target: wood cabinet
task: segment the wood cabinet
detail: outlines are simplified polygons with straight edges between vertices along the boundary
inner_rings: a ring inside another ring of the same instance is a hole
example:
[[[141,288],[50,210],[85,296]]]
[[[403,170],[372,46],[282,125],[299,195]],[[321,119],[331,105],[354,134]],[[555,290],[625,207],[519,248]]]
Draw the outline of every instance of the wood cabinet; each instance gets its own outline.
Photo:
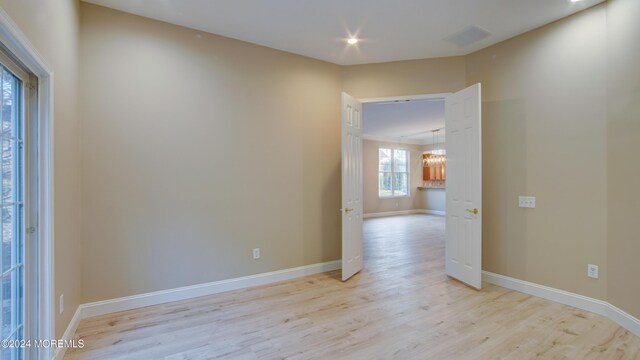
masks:
[[[426,163],[429,158],[433,156],[432,154],[423,154],[423,181],[435,181],[433,180],[441,181],[446,181],[446,162],[440,165],[427,167]]]

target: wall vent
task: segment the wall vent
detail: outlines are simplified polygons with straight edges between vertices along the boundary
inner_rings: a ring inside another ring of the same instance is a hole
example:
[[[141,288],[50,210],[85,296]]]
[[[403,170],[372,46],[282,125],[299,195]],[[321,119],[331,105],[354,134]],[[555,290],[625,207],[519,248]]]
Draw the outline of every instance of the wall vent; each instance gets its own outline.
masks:
[[[473,25],[466,28],[443,39],[460,47],[465,47],[471,44],[475,43],[488,37],[492,35],[491,33],[477,26]]]

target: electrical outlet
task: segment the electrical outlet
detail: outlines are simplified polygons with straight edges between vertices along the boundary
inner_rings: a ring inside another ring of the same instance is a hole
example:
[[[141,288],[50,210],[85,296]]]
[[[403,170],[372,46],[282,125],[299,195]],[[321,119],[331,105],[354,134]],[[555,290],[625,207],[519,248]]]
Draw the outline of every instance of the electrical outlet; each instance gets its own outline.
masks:
[[[260,248],[254,248],[253,251],[253,259],[259,259],[260,257]]]
[[[395,206],[398,207],[399,207],[399,202],[396,201]]]
[[[588,277],[598,279],[599,277],[599,269],[597,265],[592,264],[588,264],[587,275]]]
[[[64,310],[64,294],[61,294],[59,298],[59,314],[63,314]]]
[[[522,208],[535,208],[536,206],[536,199],[535,197],[527,196],[519,196],[519,207]]]

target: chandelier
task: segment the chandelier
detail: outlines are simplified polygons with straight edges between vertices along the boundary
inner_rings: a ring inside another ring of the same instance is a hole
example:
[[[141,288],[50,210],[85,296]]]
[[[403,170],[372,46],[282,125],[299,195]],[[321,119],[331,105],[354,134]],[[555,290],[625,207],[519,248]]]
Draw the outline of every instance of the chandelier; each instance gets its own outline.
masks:
[[[439,133],[441,129],[437,129],[432,131],[433,144],[434,150],[432,150],[430,154],[424,160],[424,166],[429,167],[435,167],[444,165],[446,162],[446,153],[444,149],[437,149],[436,147],[439,142]]]

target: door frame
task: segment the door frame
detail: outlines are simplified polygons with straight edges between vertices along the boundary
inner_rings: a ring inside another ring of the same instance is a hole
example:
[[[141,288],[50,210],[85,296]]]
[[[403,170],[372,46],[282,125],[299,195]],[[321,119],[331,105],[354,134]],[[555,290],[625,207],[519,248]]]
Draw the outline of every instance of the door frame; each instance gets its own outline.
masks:
[[[391,96],[387,97],[367,98],[358,98],[357,100],[363,104],[368,103],[393,102],[394,101],[403,102],[401,101],[424,100],[433,100],[440,99],[444,100],[448,95],[452,94],[452,92],[445,93],[421,94],[414,95],[404,96]]]
[[[445,100],[447,96],[453,94],[453,92],[449,92],[445,93],[419,94],[414,95],[402,96],[391,96],[387,97],[367,98],[356,98],[356,100],[363,104],[371,103],[394,102],[398,102],[426,100]],[[366,120],[363,112],[361,121],[363,125]],[[366,140],[364,136],[362,140]],[[361,181],[364,182],[364,177]],[[360,185],[363,186],[363,184]]]
[[[11,53],[38,78],[37,98],[38,115],[37,121],[39,142],[36,144],[38,153],[37,165],[39,181],[37,191],[38,213],[38,222],[36,231],[39,256],[38,264],[40,271],[39,281],[38,312],[39,320],[38,339],[56,339],[55,326],[55,317],[54,256],[54,226],[53,149],[53,123],[54,119],[53,86],[53,74],[49,66],[17,25],[4,10],[0,7],[0,40]],[[38,357],[42,359],[51,359],[53,354],[51,348],[41,348]]]

